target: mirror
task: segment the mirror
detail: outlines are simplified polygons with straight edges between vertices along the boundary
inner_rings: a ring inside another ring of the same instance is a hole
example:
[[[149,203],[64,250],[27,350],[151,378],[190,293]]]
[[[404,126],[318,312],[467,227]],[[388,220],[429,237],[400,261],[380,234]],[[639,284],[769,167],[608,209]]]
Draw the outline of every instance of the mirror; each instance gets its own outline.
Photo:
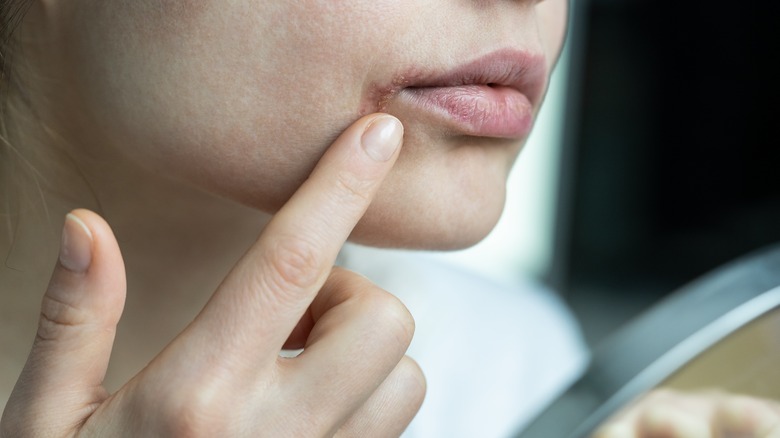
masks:
[[[605,438],[634,436],[627,430],[641,424],[644,431],[657,431],[658,436],[683,437],[710,436],[707,431],[713,420],[738,437],[765,437],[771,428],[780,437],[780,293],[780,244],[731,263],[681,289],[620,330],[595,351],[585,374],[517,436],[521,438]]]

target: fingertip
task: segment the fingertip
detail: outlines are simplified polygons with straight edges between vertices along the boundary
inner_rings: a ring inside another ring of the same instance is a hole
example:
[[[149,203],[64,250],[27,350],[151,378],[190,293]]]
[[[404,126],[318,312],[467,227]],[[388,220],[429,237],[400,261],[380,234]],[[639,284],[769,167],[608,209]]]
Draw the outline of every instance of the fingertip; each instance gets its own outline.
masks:
[[[97,214],[87,209],[74,209],[66,215],[63,228],[59,258],[59,272],[55,272],[47,294],[77,307],[82,307],[95,315],[99,315],[110,325],[115,323],[121,315],[124,304],[126,286],[124,264],[117,242],[107,222]]]
[[[387,162],[393,157],[402,144],[404,129],[402,123],[392,115],[379,113],[374,116],[365,126],[361,139],[361,144],[367,155],[375,161],[380,162]]]
[[[424,372],[418,362],[406,354],[399,365],[404,367],[404,373],[406,377],[406,382],[410,397],[410,404],[418,411],[423,402],[427,393],[427,380]]]
[[[73,210],[66,215],[67,218],[71,218],[79,222],[89,234],[93,241],[99,241],[104,239],[106,235],[114,236],[107,222],[99,215],[93,211],[81,208]]]
[[[70,212],[66,215],[66,220],[70,220],[74,222],[81,228],[91,241],[93,237],[91,230],[81,218],[76,214],[79,210],[75,210]]]
[[[123,268],[123,263],[120,250],[115,237],[111,228],[104,218],[98,214],[90,210],[79,208],[71,211],[66,217],[78,222],[89,233],[92,243],[93,261],[92,259],[93,268],[100,269],[106,265],[114,267],[121,265]]]
[[[93,236],[90,230],[84,222],[76,215],[69,213],[66,216],[61,238],[61,243],[59,257],[60,264],[66,269],[75,273],[82,273],[87,271],[92,261],[92,256]]]

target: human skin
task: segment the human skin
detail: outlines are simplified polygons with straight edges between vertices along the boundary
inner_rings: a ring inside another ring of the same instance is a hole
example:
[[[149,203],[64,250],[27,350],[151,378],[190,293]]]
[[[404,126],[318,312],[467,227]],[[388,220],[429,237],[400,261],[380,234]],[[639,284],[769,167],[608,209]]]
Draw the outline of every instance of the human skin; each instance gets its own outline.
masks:
[[[548,74],[556,61],[565,33],[566,4],[565,0],[463,2],[444,0],[330,2],[322,0],[293,2],[220,1],[145,0],[132,2],[53,1],[41,23],[44,29],[56,29],[40,58],[68,75],[68,88],[56,83],[43,94],[58,104],[51,118],[78,146],[74,156],[105,157],[107,147],[131,159],[138,166],[165,174],[202,189],[267,212],[276,211],[308,175],[331,141],[347,126],[361,116],[381,109],[401,119],[406,131],[404,151],[351,240],[374,245],[435,248],[456,248],[471,245],[484,237],[497,221],[504,204],[506,178],[525,138],[478,138],[443,125],[428,114],[391,95],[381,106],[373,92],[409,71],[444,72],[497,50],[519,50],[541,58]]]
[[[109,406],[99,410],[120,419],[126,412],[167,412],[132,395],[145,394],[147,401],[161,394],[199,401],[210,379],[208,372],[169,388],[150,384],[144,373],[168,369],[163,375],[179,375],[164,365],[201,362],[196,354],[178,336],[210,298],[237,259],[255,241],[269,214],[287,205],[337,136],[363,116],[379,109],[397,116],[405,126],[404,147],[374,197],[377,181],[352,187],[337,178],[320,184],[321,203],[299,203],[288,219],[330,219],[298,233],[312,243],[327,241],[331,250],[344,242],[327,237],[352,192],[372,202],[367,212],[344,220],[358,222],[351,240],[377,245],[440,248],[462,247],[478,241],[493,225],[503,206],[505,177],[525,138],[484,138],[467,135],[393,98],[375,99],[372,90],[419,66],[445,71],[497,50],[530,51],[543,58],[547,75],[555,61],[564,33],[565,1],[532,2],[351,2],[347,5],[325,1],[293,2],[143,1],[77,1],[37,0],[19,29],[20,63],[35,74],[24,76],[26,100],[45,129],[19,133],[29,151],[64,151],[85,186],[50,178],[67,203],[85,199],[96,203],[117,237],[127,271],[127,300],[108,375],[92,404],[111,393]],[[380,424],[404,427],[420,400],[420,375],[399,350],[389,349],[397,355],[386,360],[363,356],[372,379],[400,368],[401,384],[386,391],[368,385],[346,396],[350,408],[336,414],[314,410],[321,400],[309,399],[307,414],[325,414],[312,435],[340,425],[361,432],[373,417]],[[369,339],[381,345],[399,333],[393,315],[403,315],[397,303],[353,274],[337,270],[335,285],[319,291],[323,319],[307,320],[292,335],[300,340],[320,332],[339,338],[326,321],[361,322],[360,316],[375,310],[386,317]],[[55,399],[24,397],[33,394],[52,394],[46,364],[59,360],[36,349],[30,357],[27,370],[16,387],[26,389],[9,404],[12,419],[58,404]],[[3,309],[27,308],[47,288],[36,279],[46,278],[31,271],[23,294],[5,295]],[[111,332],[123,304],[115,295],[109,312],[87,311],[97,324]],[[56,245],[40,229],[27,244],[45,254]],[[255,402],[263,397],[285,417],[297,412],[265,393],[244,394]],[[363,298],[347,312],[327,299],[332,295]],[[342,177],[355,170],[348,161],[328,161],[329,172]],[[96,234],[108,225],[84,211],[77,213]],[[233,412],[244,420],[256,415],[255,403]],[[122,267],[114,255],[113,266],[100,275],[116,275]],[[332,263],[332,256],[316,252],[321,267]],[[240,337],[255,335],[257,327],[246,324]],[[76,356],[62,348],[50,352],[83,360]],[[87,383],[96,385],[99,369]],[[144,369],[149,360],[162,365]],[[233,388],[247,383],[236,377]],[[230,400],[243,405],[246,397]],[[61,382],[75,380],[60,374]],[[57,134],[45,139],[40,132]]]
[[[34,435],[50,430],[107,434],[116,430],[139,436],[176,432],[184,435],[235,436],[259,431],[274,436],[322,435],[337,431],[354,435],[397,434],[421,402],[421,375],[402,353],[411,335],[402,305],[353,274],[329,269],[344,238],[373,245],[454,249],[475,243],[492,228],[503,206],[506,176],[525,138],[477,137],[411,105],[396,94],[376,93],[409,72],[445,72],[496,51],[523,51],[542,59],[548,75],[560,50],[565,28],[566,1],[426,0],[260,2],[244,0],[154,1],[37,0],[21,30],[25,60],[35,74],[26,81],[27,97],[37,117],[58,136],[58,141],[89,185],[123,244],[135,300],[134,333],[153,320],[176,319],[159,305],[162,295],[189,292],[177,304],[208,294],[225,273],[219,268],[200,268],[230,261],[256,231],[258,216],[229,203],[234,200],[256,211],[279,213],[197,318],[123,388],[109,395],[102,378],[124,297],[118,248],[104,221],[83,210],[76,213],[97,237],[93,272],[70,272],[59,263],[43,303],[77,311],[60,312],[45,308],[37,342],[1,425],[8,436]],[[352,142],[330,144],[357,119],[378,110],[395,115],[405,126],[404,146],[395,166],[345,184],[342,177],[372,169],[350,160],[325,160],[320,173],[311,173],[327,149],[343,153]],[[305,245],[301,276],[317,278],[292,301],[288,296],[295,283],[271,291],[260,272],[274,277],[290,260],[280,259],[267,242],[294,236]],[[327,374],[343,359],[361,355],[364,345],[376,347],[377,355],[363,355],[364,373]],[[297,362],[277,361],[276,354],[289,333],[310,352]],[[308,178],[317,196],[291,197]],[[269,312],[251,305],[256,296],[279,305]],[[166,342],[169,338],[152,325],[151,335]],[[379,321],[365,317],[379,307]],[[141,336],[154,350],[157,340]],[[140,412],[147,423],[133,421]]]
[[[336,140],[307,180],[269,223],[262,234],[222,282],[200,314],[138,374],[119,390],[110,394],[103,383],[125,298],[126,279],[118,244],[107,223],[89,210],[76,210],[67,216],[58,262],[44,297],[39,326],[32,351],[0,420],[0,437],[75,436],[334,436],[398,436],[422,403],[425,383],[418,367],[404,355],[415,327],[412,318],[398,300],[357,275],[332,267],[338,252],[396,159],[402,140],[401,123],[386,114],[363,117]],[[304,348],[302,353],[293,359],[279,357],[281,348]]]
[[[681,391],[662,388],[652,391],[610,419],[596,431],[593,438],[703,438],[720,437],[775,438],[780,437],[780,404],[775,401],[719,391]]]

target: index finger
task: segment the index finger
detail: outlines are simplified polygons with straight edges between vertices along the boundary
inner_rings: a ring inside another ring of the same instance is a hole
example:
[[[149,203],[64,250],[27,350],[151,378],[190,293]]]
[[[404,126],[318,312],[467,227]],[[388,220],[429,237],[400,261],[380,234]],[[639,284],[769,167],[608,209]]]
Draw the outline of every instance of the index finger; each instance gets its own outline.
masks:
[[[285,341],[324,283],[342,246],[368,207],[380,184],[396,160],[403,135],[403,127],[395,117],[382,114],[373,114],[360,119],[343,132],[325,153],[309,177],[269,223],[259,238],[237,264],[219,287],[209,302],[187,331],[203,346],[204,340],[214,354],[227,354],[234,358],[242,354],[248,366],[257,370],[258,360],[276,358]]]

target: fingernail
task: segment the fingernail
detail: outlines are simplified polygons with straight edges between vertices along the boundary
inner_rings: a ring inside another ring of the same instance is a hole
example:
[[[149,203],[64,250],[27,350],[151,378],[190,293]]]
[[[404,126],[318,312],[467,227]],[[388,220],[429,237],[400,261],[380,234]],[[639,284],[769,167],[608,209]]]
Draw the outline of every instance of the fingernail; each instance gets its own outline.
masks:
[[[403,133],[403,128],[400,122],[395,117],[389,116],[379,116],[368,125],[362,136],[362,144],[364,149],[369,156],[376,161],[385,162],[390,159],[401,144]]]
[[[61,265],[70,271],[80,273],[86,271],[91,264],[92,254],[92,246],[93,240],[91,232],[84,222],[70,212],[66,217],[65,223],[63,229],[59,259]]]

